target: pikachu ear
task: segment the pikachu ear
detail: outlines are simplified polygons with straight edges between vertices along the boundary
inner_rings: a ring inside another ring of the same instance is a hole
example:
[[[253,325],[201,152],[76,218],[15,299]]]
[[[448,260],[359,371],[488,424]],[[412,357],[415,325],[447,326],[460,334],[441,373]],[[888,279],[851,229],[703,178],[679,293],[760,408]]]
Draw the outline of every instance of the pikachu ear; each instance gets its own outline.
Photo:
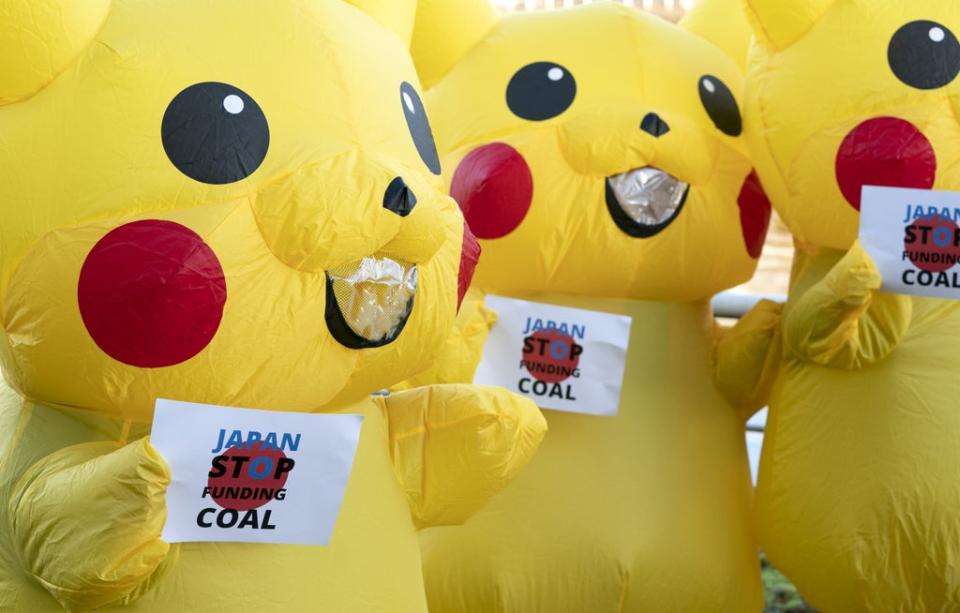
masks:
[[[93,39],[105,21],[110,9],[111,0],[3,0],[0,4],[0,104],[8,104],[28,98],[44,88],[72,64]]]
[[[346,0],[347,4],[352,4],[398,35],[405,45],[409,45],[411,39],[416,11],[416,0]]]
[[[836,0],[743,0],[746,15],[758,41],[777,50],[782,50],[788,47],[806,34],[831,6]]]
[[[441,78],[478,43],[482,40],[496,24],[499,18],[488,0],[419,0],[412,46],[412,54],[423,86],[428,89]]]
[[[722,50],[740,66],[741,70],[745,70],[747,56],[753,35],[744,13],[741,0],[699,0],[692,10],[687,13],[679,25],[685,29],[709,41]]]

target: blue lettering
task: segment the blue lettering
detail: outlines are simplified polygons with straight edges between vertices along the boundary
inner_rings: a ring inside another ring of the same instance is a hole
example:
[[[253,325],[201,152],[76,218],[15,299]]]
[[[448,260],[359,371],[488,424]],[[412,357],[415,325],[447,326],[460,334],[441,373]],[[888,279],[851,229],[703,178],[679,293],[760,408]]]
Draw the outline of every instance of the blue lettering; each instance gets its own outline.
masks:
[[[277,436],[275,432],[269,432],[263,440],[263,444],[262,449],[275,449],[279,450],[280,449],[278,445]]]
[[[952,233],[950,228],[940,226],[933,229],[933,240],[936,245],[941,248],[950,246],[952,239]]]
[[[297,433],[295,437],[288,433],[284,433],[282,436],[281,445],[281,449],[292,451],[297,451],[300,443],[301,438],[301,434]]]
[[[249,471],[250,476],[257,480],[265,478],[273,472],[273,460],[269,457],[262,456],[254,459],[250,464]],[[264,468],[262,470],[257,469],[258,464]]]
[[[227,448],[233,447],[237,447],[242,449],[244,442],[240,430],[234,430],[230,435],[226,445]]]

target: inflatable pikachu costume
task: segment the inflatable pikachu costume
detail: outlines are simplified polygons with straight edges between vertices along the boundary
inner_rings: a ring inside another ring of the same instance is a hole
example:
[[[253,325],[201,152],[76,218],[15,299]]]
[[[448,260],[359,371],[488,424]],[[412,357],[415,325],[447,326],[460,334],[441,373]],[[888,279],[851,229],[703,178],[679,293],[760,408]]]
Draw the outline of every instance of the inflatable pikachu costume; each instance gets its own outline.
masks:
[[[505,484],[533,452],[546,427],[534,404],[499,390],[450,385],[374,399],[368,395],[423,368],[453,326],[460,283],[469,277],[477,251],[455,203],[438,189],[440,166],[406,43],[413,26],[414,3],[391,0],[167,0],[161,4],[128,0],[9,0],[0,14],[0,158],[2,162],[0,244],[3,372],[13,389],[0,392],[0,611],[123,609],[157,612],[200,610],[424,612],[426,608],[416,528],[462,521]],[[287,411],[362,413],[366,419],[331,545],[323,547],[217,543],[168,544],[160,540],[169,470],[146,439],[155,397]]]
[[[482,291],[525,300],[629,316],[632,324],[618,415],[609,417],[548,411],[550,431],[536,457],[515,482],[461,528],[424,530],[422,540],[430,612],[748,612],[762,609],[757,548],[751,533],[751,487],[744,442],[744,414],[754,407],[733,381],[729,390],[740,406],[731,406],[717,389],[711,355],[721,338],[711,315],[709,297],[751,277],[770,216],[769,204],[756,182],[741,133],[741,73],[736,64],[705,39],[656,17],[612,3],[498,19],[485,0],[421,0],[413,46],[452,190],[485,252],[474,284]],[[763,365],[737,363],[756,339],[727,332],[719,346],[719,369],[740,372]],[[474,348],[484,307],[468,303],[482,314],[469,320],[457,338]],[[736,28],[729,12],[720,12],[719,24],[702,15],[690,23]],[[750,36],[741,18],[741,59]]]
[[[761,546],[815,607],[826,612],[890,611],[918,613],[960,611],[960,482],[956,468],[960,460],[960,303],[879,292],[880,275],[857,241],[861,188],[870,185],[960,190],[960,77],[960,5],[954,0],[747,0],[746,6],[757,37],[748,75],[746,128],[759,174],[781,216],[796,236],[799,251],[782,328],[783,366],[774,390],[760,472],[758,501]]]

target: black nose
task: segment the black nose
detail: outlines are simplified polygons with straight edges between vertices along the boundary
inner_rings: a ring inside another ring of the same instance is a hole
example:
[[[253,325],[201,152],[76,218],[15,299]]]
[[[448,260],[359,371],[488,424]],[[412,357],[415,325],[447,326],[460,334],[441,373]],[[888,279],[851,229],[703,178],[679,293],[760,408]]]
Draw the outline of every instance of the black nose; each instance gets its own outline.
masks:
[[[417,201],[415,194],[409,188],[401,177],[396,177],[390,183],[385,191],[384,196],[383,207],[397,214],[402,217],[406,217],[413,209]]]
[[[670,130],[669,124],[665,121],[656,113],[650,112],[643,119],[640,126],[641,129],[651,135],[658,138],[668,133]]]

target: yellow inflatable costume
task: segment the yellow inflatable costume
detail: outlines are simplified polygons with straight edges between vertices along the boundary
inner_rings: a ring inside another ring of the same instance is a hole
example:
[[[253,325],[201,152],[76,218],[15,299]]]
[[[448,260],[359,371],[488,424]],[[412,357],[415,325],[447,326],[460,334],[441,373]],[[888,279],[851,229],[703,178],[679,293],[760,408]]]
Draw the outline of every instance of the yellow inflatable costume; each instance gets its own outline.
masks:
[[[781,374],[775,386],[760,472],[758,503],[760,542],[774,563],[789,575],[813,606],[827,612],[889,611],[918,613],[960,611],[960,481],[955,470],[960,458],[960,310],[959,303],[882,293],[877,270],[857,241],[861,187],[871,185],[960,190],[960,123],[960,5],[954,0],[746,0],[758,42],[751,55],[747,92],[746,128],[761,180],[798,242],[798,255],[783,321]]]
[[[485,250],[475,285],[482,291],[544,303],[627,315],[633,318],[619,413],[615,418],[549,411],[550,433],[528,468],[464,527],[424,530],[422,542],[429,603],[432,613],[678,611],[750,612],[762,609],[757,549],[751,532],[751,487],[744,442],[744,414],[756,407],[738,388],[727,389],[739,406],[728,405],[715,385],[711,353],[717,347],[719,372],[761,368],[763,364],[741,364],[739,358],[753,355],[754,338],[715,329],[708,298],[752,276],[771,210],[754,177],[741,133],[740,98],[742,79],[738,65],[701,37],[655,17],[614,3],[498,19],[485,0],[421,0],[413,45],[452,190]],[[475,353],[492,314],[469,300],[456,341]],[[719,31],[736,25],[737,4],[727,3],[718,23],[697,19]],[[443,379],[472,373],[441,368],[428,374]],[[741,58],[750,35],[741,18]]]
[[[466,282],[477,254],[458,207],[438,189],[440,167],[406,42],[413,28],[414,3],[394,0],[164,0],[8,0],[0,13],[0,201],[0,289],[2,370],[14,390],[0,391],[0,610],[27,612],[126,608],[138,611],[426,611],[416,527],[461,522],[504,485],[529,458],[546,428],[536,406],[500,390],[451,385],[371,399],[370,394],[424,368],[450,332],[458,302],[458,278]],[[160,540],[169,470],[146,440],[156,397],[285,411],[350,412],[365,415],[360,443],[332,542],[326,547],[200,543],[171,546]]]

